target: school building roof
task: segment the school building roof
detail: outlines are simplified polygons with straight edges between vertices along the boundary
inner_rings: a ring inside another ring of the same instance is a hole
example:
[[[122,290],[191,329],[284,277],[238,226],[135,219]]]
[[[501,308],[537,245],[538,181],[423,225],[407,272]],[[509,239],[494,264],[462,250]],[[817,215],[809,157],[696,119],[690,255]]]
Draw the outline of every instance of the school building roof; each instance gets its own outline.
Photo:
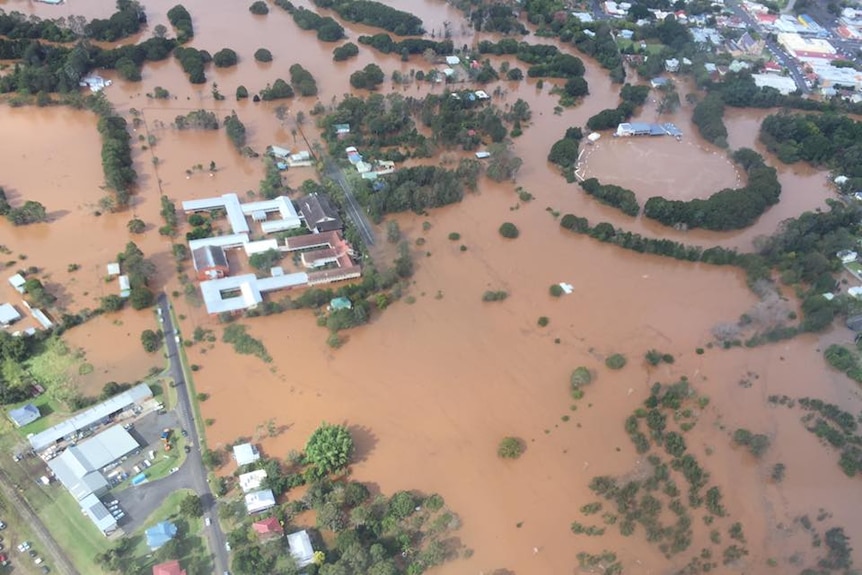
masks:
[[[152,397],[152,391],[147,384],[142,383],[103,402],[91,407],[52,427],[29,437],[30,446],[36,451],[40,451],[50,446],[65,437],[75,435],[80,431],[104,421],[111,415],[140,404]]]

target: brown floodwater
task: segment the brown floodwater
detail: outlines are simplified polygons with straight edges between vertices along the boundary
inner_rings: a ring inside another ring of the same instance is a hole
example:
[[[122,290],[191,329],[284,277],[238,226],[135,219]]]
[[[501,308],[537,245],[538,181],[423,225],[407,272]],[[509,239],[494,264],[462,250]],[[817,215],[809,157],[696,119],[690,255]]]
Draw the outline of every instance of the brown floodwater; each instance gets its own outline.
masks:
[[[826,508],[854,539],[862,535],[862,522],[849,504],[855,484],[840,472],[835,457],[798,423],[799,411],[767,407],[767,395],[817,396],[857,413],[861,406],[855,384],[826,368],[819,349],[850,337],[844,329],[760,348],[694,353],[709,343],[714,324],[735,320],[757,302],[740,271],[629,253],[561,230],[548,208],[611,222],[640,233],[702,244],[750,247],[756,236],[772,232],[781,220],[820,205],[830,195],[825,174],[800,166],[779,167],[783,199],[749,229],[734,233],[678,232],[600,205],[564,179],[545,161],[550,145],[570,127],[617,103],[618,88],[594,62],[584,57],[591,94],[578,106],[557,112],[550,81],[503,82],[499,106],[523,97],[533,109],[533,121],[514,145],[524,162],[517,182],[536,197],[531,203],[519,203],[511,185],[485,182],[462,202],[421,217],[406,213],[395,218],[411,241],[424,236],[426,243],[415,251],[417,272],[408,291],[416,303],[397,302],[362,328],[350,331],[344,348],[332,351],[312,312],[298,311],[244,322],[274,358],[273,364],[237,354],[220,342],[189,347],[197,388],[212,395],[201,407],[212,447],[243,437],[258,437],[266,453],[279,458],[298,448],[322,420],[349,424],[359,444],[354,476],[389,494],[401,488],[441,493],[462,519],[461,542],[475,553],[433,571],[444,575],[509,570],[517,575],[574,572],[577,552],[616,549],[631,573],[665,573],[680,562],[670,562],[640,537],[622,538],[611,528],[603,538],[574,537],[568,526],[593,499],[587,487],[592,476],[632,471],[638,458],[623,430],[623,419],[646,398],[650,383],[686,376],[712,401],[686,439],[724,493],[726,508],[743,523],[750,546],[745,571],[757,574],[770,556],[782,562],[799,550],[813,563],[809,538],[792,524],[794,517]],[[174,59],[144,67],[142,83],[115,82],[106,92],[119,111],[141,110],[146,125],[133,134],[140,187],[130,212],[96,216],[102,181],[95,121],[90,114],[62,109],[0,109],[4,185],[13,203],[33,198],[46,204],[52,222],[19,229],[0,223],[0,243],[28,259],[16,265],[37,266],[66,309],[93,307],[117,285],[105,281],[105,267],[131,238],[158,264],[157,289],[180,290],[168,239],[158,235],[160,193],[179,200],[256,189],[264,173],[260,161],[240,157],[223,132],[178,131],[170,126],[175,116],[203,106],[225,116],[235,109],[247,127],[249,144],[258,151],[273,143],[296,148],[291,132],[296,111],[310,111],[316,98],[286,101],[291,113],[283,125],[275,118],[276,103],[235,102],[232,95],[239,84],[255,92],[299,62],[314,73],[325,105],[349,91],[349,73],[373,61],[388,71],[432,68],[419,56],[406,63],[361,47],[359,58],[337,65],[330,60],[333,45],[320,43],[275,6],[267,17],[252,16],[242,4],[218,7],[198,0],[184,3],[195,19],[195,46],[213,52],[227,46],[239,52],[240,66],[229,70],[207,69],[210,84],[192,86]],[[684,139],[613,140],[606,136],[589,152],[588,175],[634,189],[642,199],[656,193],[695,198],[736,183],[737,171],[690,127],[688,104],[670,118],[684,128]],[[66,337],[95,367],[91,386],[140,378],[157,360],[140,349],[139,331],[156,326],[152,313],[126,311],[89,322]],[[438,35],[445,21],[465,43],[472,37],[462,18],[441,0],[393,0],[391,4],[419,15]],[[730,146],[754,146],[761,112],[727,110]],[[1,4],[41,16],[78,14],[107,17],[111,6],[72,1],[58,7],[27,3]],[[769,434],[774,444],[761,462],[732,447],[730,435],[737,426]],[[221,326],[194,302],[173,297],[186,337],[199,325],[221,334]],[[594,369],[598,378],[572,412],[568,376],[578,364]],[[528,449],[520,460],[506,463],[496,456],[496,444],[506,434],[524,438]],[[649,371],[641,358],[650,347],[674,354],[676,363]],[[146,2],[151,26],[163,22],[171,1]],[[616,351],[627,355],[630,364],[618,373],[606,370],[603,358]],[[503,221],[514,221],[522,232],[516,241],[503,240],[496,230]],[[124,225],[135,214],[149,225],[143,236],[129,236]],[[765,481],[773,464],[785,463],[788,477],[779,486]],[[547,287],[562,280],[575,286],[572,295],[552,299]],[[277,438],[263,437],[261,425],[272,418],[285,429]],[[507,290],[509,298],[496,304],[481,302],[485,290]],[[441,87],[386,85],[417,97]],[[274,52],[271,65],[253,62],[252,53],[262,46]],[[310,168],[286,173],[292,187],[315,174]],[[145,97],[157,85],[170,90],[171,100],[157,101]],[[372,29],[346,24],[351,39]],[[213,80],[228,100],[215,102],[211,93]],[[313,141],[319,139],[310,119],[304,132]],[[700,523],[693,553],[705,540]],[[654,121],[652,104],[638,118]],[[540,315],[551,320],[546,329],[536,326]],[[462,235],[458,243],[446,239],[451,231]]]

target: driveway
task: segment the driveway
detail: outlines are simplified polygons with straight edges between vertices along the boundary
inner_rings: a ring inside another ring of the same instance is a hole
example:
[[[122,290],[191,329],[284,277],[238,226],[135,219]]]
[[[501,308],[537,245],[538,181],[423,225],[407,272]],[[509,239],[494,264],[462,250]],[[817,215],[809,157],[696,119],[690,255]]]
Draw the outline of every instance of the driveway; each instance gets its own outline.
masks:
[[[188,458],[178,471],[161,479],[134,486],[130,486],[119,492],[113,493],[105,498],[112,497],[118,501],[121,510],[125,513],[125,517],[119,522],[120,527],[127,533],[131,533],[143,526],[148,517],[169,495],[178,490],[185,489],[195,489],[191,468]]]

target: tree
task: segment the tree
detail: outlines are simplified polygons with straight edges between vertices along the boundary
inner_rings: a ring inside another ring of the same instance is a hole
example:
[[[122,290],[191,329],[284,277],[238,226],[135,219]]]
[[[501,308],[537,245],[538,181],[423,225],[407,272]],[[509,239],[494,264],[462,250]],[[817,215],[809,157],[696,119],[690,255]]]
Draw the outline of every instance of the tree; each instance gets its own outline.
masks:
[[[201,499],[197,494],[190,493],[180,501],[180,513],[189,517],[197,518],[203,516],[203,507]]]
[[[254,59],[259,62],[271,62],[273,58],[272,54],[269,50],[264,48],[259,48],[261,49],[256,50],[254,54]]]
[[[231,141],[238,150],[242,150],[246,143],[246,129],[243,123],[239,119],[234,111],[231,115],[226,117],[224,121],[225,128],[228,136]]]
[[[318,477],[323,477],[331,473],[346,468],[355,449],[353,438],[346,426],[322,423],[314,432],[307,442],[305,450],[305,459],[312,466],[312,473]]]
[[[337,62],[340,61],[344,61],[353,57],[357,56],[359,51],[357,45],[351,42],[348,42],[343,45],[336,47],[333,51],[333,60]]]
[[[490,154],[486,171],[486,175],[495,181],[500,182],[507,180],[514,180],[522,164],[522,159],[515,155],[508,143],[501,142],[492,144],[487,148]]]
[[[129,300],[132,307],[136,310],[144,309],[153,305],[155,301],[155,296],[149,288],[144,285],[139,286],[133,286],[130,293]]]
[[[519,231],[517,227],[513,223],[509,222],[505,222],[500,226],[499,231],[500,235],[506,238],[511,239],[516,239],[519,235]]]
[[[143,233],[146,229],[146,225],[144,221],[138,218],[134,218],[127,223],[127,228],[130,233],[137,234]]]
[[[257,0],[249,6],[249,10],[252,14],[259,15],[264,15],[268,14],[269,10],[268,5],[262,0]]]
[[[499,457],[506,459],[516,459],[520,457],[525,449],[522,441],[515,437],[506,437],[501,440],[498,446],[497,453]]]
[[[45,207],[39,202],[28,200],[19,208],[13,208],[6,214],[11,223],[17,226],[45,221],[47,218],[47,213]]]
[[[120,310],[123,307],[124,301],[120,296],[115,294],[111,294],[100,299],[100,309],[106,312],[111,312]]]
[[[162,343],[162,338],[160,334],[152,330],[148,329],[141,332],[141,342],[146,352],[153,353],[161,347]]]
[[[572,387],[581,387],[590,384],[592,381],[592,375],[589,369],[584,366],[580,366],[573,371],[570,377],[570,382]]]
[[[249,257],[249,264],[257,270],[261,270],[268,271],[279,263],[282,257],[282,253],[276,249],[269,249],[267,251],[256,253]]]
[[[354,72],[350,77],[350,82],[353,87],[359,89],[364,89],[373,90],[385,80],[385,74],[378,65],[372,63],[367,65],[361,70]]]
[[[229,67],[236,65],[238,60],[237,54],[233,49],[225,48],[215,53],[212,58],[215,66],[220,68]]]

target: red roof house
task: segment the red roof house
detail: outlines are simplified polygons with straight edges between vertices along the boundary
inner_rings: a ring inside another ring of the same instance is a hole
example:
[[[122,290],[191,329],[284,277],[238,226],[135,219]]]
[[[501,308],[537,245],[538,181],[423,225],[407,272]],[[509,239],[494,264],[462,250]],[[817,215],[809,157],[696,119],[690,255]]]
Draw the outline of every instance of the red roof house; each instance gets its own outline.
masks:
[[[269,517],[269,518],[259,521],[253,523],[252,526],[256,533],[261,536],[279,536],[283,534],[283,527],[275,517]]]
[[[186,575],[186,571],[180,567],[179,561],[175,560],[159,564],[153,566],[152,571],[153,575]]]

